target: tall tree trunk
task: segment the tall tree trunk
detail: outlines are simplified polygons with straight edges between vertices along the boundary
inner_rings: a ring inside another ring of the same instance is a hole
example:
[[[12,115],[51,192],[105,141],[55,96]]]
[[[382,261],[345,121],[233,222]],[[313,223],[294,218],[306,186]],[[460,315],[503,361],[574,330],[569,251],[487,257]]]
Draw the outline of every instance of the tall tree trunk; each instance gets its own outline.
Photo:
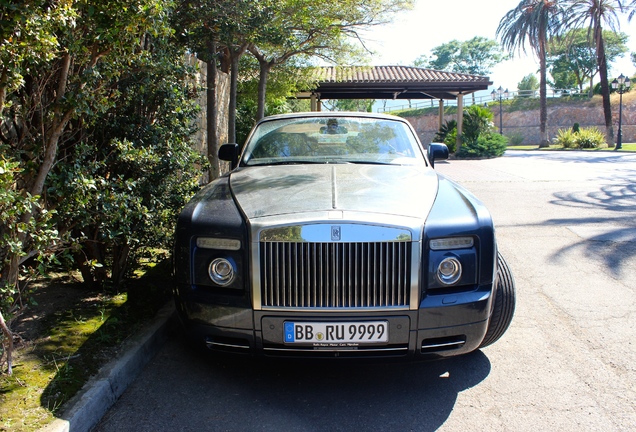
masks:
[[[549,147],[549,143],[547,129],[547,81],[546,74],[547,70],[546,61],[546,50],[545,41],[541,41],[539,44],[540,76],[540,139],[539,148],[544,148]]]
[[[217,116],[217,97],[216,90],[217,68],[217,55],[216,42],[210,41],[208,45],[207,80],[207,106],[206,111],[207,147],[207,155],[210,166],[209,176],[209,180],[212,181],[220,176],[220,168],[218,158],[218,151]]]
[[[606,141],[609,147],[614,147],[614,136],[612,122],[610,96],[610,92],[607,68],[607,64],[604,46],[604,41],[602,35],[602,29],[599,25],[595,27],[595,35],[596,45],[597,61],[599,72],[601,88],[606,134]]]
[[[268,61],[259,59],[260,70],[259,71],[258,96],[258,100],[256,117],[256,121],[260,120],[265,116],[266,94],[267,85],[269,73],[273,63]]]
[[[239,60],[247,48],[247,43],[234,50],[230,49],[231,70],[230,79],[230,94],[228,114],[228,143],[236,143],[236,112],[237,102],[238,78]]]

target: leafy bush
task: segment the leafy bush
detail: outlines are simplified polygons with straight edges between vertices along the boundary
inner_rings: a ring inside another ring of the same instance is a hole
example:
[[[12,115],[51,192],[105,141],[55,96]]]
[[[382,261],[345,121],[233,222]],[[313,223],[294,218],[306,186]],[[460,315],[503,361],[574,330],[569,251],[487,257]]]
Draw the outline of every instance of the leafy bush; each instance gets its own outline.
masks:
[[[450,153],[455,153],[456,151],[457,129],[455,124],[455,128],[448,132],[445,137],[443,141],[447,146]]]
[[[74,245],[72,257],[75,266],[79,268],[85,283],[99,287],[108,283],[117,286],[137,268],[144,254],[169,249],[176,219],[181,209],[198,188],[198,181],[206,165],[205,159],[195,152],[192,137],[196,127],[195,119],[199,111],[196,99],[197,89],[187,81],[192,71],[183,61],[178,47],[172,46],[165,39],[153,42],[153,51],[143,58],[130,60],[130,69],[122,72],[121,77],[110,85],[118,91],[117,103],[98,118],[82,127],[82,133],[62,147],[65,157],[56,164],[47,181],[47,201],[57,209],[56,222],[61,232],[65,230],[69,241]]]
[[[464,111],[462,138],[466,144],[476,143],[479,137],[484,134],[487,134],[493,131],[494,127],[493,121],[494,115],[491,110],[480,105],[472,105]]]
[[[497,133],[486,133],[479,136],[476,141],[463,144],[456,156],[463,158],[493,158],[502,156],[506,150],[508,142],[508,138]]]
[[[562,129],[557,132],[557,135],[554,140],[554,143],[568,149],[570,148],[574,148],[578,147],[577,139],[578,135],[578,132],[575,132],[571,129]]]
[[[447,120],[440,128],[433,138],[433,142],[438,142],[442,143],[445,142],[446,137],[451,131],[456,130],[457,126],[457,120]]]
[[[574,148],[586,149],[597,148],[601,148],[606,146],[604,134],[593,126],[592,128],[580,128],[578,132],[576,132],[572,129],[563,129],[559,130],[554,141],[555,144],[560,145],[567,149]]]
[[[590,128],[584,128],[580,129],[577,139],[577,144],[579,148],[587,149],[592,148],[600,148],[606,146],[604,134],[601,131],[594,127]]]
[[[20,263],[27,258],[35,258],[36,262],[45,260],[41,253],[47,246],[51,246],[57,238],[58,232],[52,228],[50,219],[52,214],[39,206],[39,197],[22,194],[15,185],[22,171],[18,162],[0,158],[0,268],[13,268],[17,273],[18,265],[9,266],[10,262]],[[8,312],[8,316],[23,303],[22,292],[25,284],[13,283],[18,277],[8,277],[11,275],[0,274],[0,311]],[[27,256],[24,245],[28,242],[31,255]],[[4,153],[6,149],[0,146],[0,153]],[[33,214],[33,217],[25,218],[26,214]],[[32,233],[27,236],[27,232]]]

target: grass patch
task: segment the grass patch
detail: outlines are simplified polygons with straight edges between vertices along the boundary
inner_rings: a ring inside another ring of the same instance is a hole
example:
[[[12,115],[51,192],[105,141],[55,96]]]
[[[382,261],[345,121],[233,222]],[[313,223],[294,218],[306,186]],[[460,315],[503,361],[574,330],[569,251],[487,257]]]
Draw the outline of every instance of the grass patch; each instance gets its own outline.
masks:
[[[126,283],[126,292],[94,292],[67,277],[57,277],[46,283],[41,283],[33,296],[38,305],[28,308],[23,315],[14,320],[13,330],[20,338],[14,357],[14,370],[12,376],[0,375],[0,431],[33,431],[49,423],[64,404],[105,364],[117,355],[120,345],[150,320],[170,297],[170,264],[167,260],[156,266],[149,265],[145,274]]]

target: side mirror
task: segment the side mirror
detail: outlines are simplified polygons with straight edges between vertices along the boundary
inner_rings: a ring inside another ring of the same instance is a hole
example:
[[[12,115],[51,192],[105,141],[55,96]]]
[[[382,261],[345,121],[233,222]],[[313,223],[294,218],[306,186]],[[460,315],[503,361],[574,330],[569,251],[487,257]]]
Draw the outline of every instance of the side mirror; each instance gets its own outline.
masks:
[[[449,156],[449,152],[448,148],[445,144],[441,143],[430,143],[428,147],[428,158],[430,162],[432,167],[434,167],[435,160],[447,160]]]
[[[239,148],[238,144],[233,143],[231,144],[223,144],[219,149],[218,156],[220,160],[228,161],[231,162],[231,169],[235,169],[238,164]]]

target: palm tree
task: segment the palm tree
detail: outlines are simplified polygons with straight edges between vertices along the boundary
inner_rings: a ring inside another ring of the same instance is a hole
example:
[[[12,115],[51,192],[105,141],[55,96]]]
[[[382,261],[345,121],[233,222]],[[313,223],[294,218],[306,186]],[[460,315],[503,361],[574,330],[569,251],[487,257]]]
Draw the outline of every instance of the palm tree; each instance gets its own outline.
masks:
[[[618,2],[622,11],[628,13],[628,21],[632,21],[631,20],[636,14],[636,0],[626,1],[624,1],[618,0]]]
[[[599,73],[606,131],[606,140],[609,146],[613,146],[614,136],[613,131],[610,100],[610,90],[605,49],[605,42],[603,36],[603,29],[604,25],[608,27],[615,32],[617,31],[618,21],[617,11],[620,6],[616,0],[569,0],[569,5],[571,13],[568,23],[568,27],[573,27],[578,28],[588,26],[588,41],[595,47],[596,53],[596,59]]]
[[[511,10],[501,19],[496,33],[505,49],[512,52],[516,50],[526,53],[526,47],[530,46],[532,50],[539,58],[540,68],[540,147],[549,147],[547,131],[547,69],[546,62],[548,39],[560,35],[565,21],[566,11],[558,0],[522,0],[517,7]]]

